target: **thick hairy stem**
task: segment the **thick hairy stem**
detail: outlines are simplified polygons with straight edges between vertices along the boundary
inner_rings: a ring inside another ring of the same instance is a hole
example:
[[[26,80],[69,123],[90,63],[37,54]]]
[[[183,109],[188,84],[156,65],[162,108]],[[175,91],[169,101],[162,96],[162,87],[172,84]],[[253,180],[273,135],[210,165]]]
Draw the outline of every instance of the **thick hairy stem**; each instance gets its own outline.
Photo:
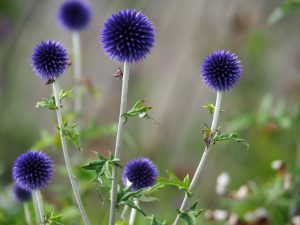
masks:
[[[37,213],[36,211],[37,215],[36,213],[37,221],[38,225],[41,225],[44,221],[44,215],[43,204],[41,195],[40,190],[39,191],[38,189],[33,191],[33,196],[35,203],[37,207]]]
[[[210,146],[210,142],[206,147],[200,161],[189,187],[189,191],[191,191],[192,192],[203,170],[205,163],[207,160],[209,152]],[[215,130],[216,131],[218,119],[219,117],[220,108],[221,106],[222,94],[221,92],[217,92],[217,96],[216,101],[215,108],[213,116],[213,118],[211,126],[211,132],[212,134]],[[180,208],[180,211],[186,210],[185,209],[188,202],[188,198],[189,198],[186,193],[185,196]],[[173,224],[174,225],[178,225],[179,221],[179,216],[178,214]]]
[[[56,111],[59,130],[62,147],[65,162],[67,171],[71,184],[73,191],[74,196],[75,198],[82,217],[85,224],[86,225],[90,225],[89,221],[82,203],[78,188],[73,171],[72,170],[70,159],[66,142],[65,138],[62,132],[64,125],[62,119],[61,103],[59,97],[59,93],[58,88],[56,82],[53,82],[52,87],[53,85],[53,92],[55,99],[57,109]]]
[[[124,63],[124,67],[122,83],[122,89],[121,98],[120,109],[118,126],[116,140],[115,148],[115,152],[114,154],[116,158],[120,158],[121,154],[121,147],[122,133],[124,124],[122,116],[126,111],[127,100],[128,86],[129,77],[130,63],[126,61]],[[113,178],[111,192],[111,201],[110,212],[109,225],[115,225],[115,212],[117,200],[117,196],[118,176],[118,168],[115,166],[112,174]]]

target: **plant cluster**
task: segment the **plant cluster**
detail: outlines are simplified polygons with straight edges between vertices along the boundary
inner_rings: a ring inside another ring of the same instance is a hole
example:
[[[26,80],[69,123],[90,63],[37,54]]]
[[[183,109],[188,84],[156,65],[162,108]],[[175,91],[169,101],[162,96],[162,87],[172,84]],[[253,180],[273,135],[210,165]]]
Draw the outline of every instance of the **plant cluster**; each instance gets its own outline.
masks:
[[[236,54],[227,50],[218,50],[214,51],[204,58],[200,69],[203,82],[212,93],[216,93],[216,104],[209,103],[204,106],[212,116],[211,126],[205,126],[202,131],[205,148],[196,170],[193,176],[186,175],[182,180],[170,171],[165,171],[161,176],[158,172],[164,169],[159,169],[151,159],[143,156],[141,151],[141,156],[126,163],[122,159],[122,155],[125,151],[122,147],[125,125],[134,117],[149,119],[155,121],[149,115],[152,107],[145,104],[145,100],[139,100],[127,111],[127,95],[129,88],[130,69],[135,63],[139,63],[149,55],[155,44],[155,39],[162,31],[156,30],[150,19],[141,12],[133,9],[124,9],[111,15],[104,24],[100,32],[101,46],[106,55],[112,60],[123,64],[124,68],[118,70],[115,76],[122,80],[122,87],[118,123],[117,127],[112,129],[112,133],[116,135],[115,149],[113,153],[108,152],[106,156],[96,152],[96,159],[79,168],[95,174],[90,185],[95,185],[100,196],[103,201],[110,204],[109,225],[131,225],[135,224],[136,213],[140,213],[148,219],[150,225],[165,225],[170,224],[177,225],[182,221],[189,225],[198,225],[200,216],[203,210],[199,208],[199,202],[193,192],[198,185],[198,180],[204,169],[208,157],[214,145],[222,141],[232,141],[245,144],[249,148],[248,143],[235,132],[227,133],[217,124],[220,115],[222,98],[225,93],[237,85],[243,73],[243,65]],[[71,55],[61,42],[54,40],[43,40],[33,50],[31,61],[33,72],[49,86],[52,86],[53,95],[36,103],[36,108],[44,108],[56,113],[57,119],[57,133],[49,138],[56,138],[57,142],[56,148],[61,148],[68,176],[77,208],[85,225],[90,225],[89,217],[80,195],[80,189],[69,154],[69,145],[76,146],[81,152],[85,134],[88,136],[88,126],[81,121],[81,116],[84,112],[82,105],[82,81],[80,33],[89,23],[92,18],[91,8],[86,2],[78,0],[67,0],[60,6],[57,17],[64,28],[71,33],[73,46]],[[42,225],[49,225],[62,224],[63,215],[57,215],[52,212],[44,212],[43,204],[40,190],[49,185],[55,169],[53,160],[43,152],[36,150],[30,150],[17,157],[12,172],[15,183],[14,191],[16,200],[24,204],[25,219],[28,225],[32,224],[30,211],[25,203],[33,198],[34,202],[36,224]],[[204,215],[208,220],[225,222],[232,225],[245,224],[269,224],[269,217],[263,209],[257,208],[253,212],[248,211],[251,207],[242,206],[241,200],[260,197],[260,191],[266,191],[269,198],[264,200],[266,205],[274,210],[283,205],[273,205],[275,199],[280,199],[279,204],[285,204],[285,192],[290,189],[290,184],[286,184],[292,177],[282,164],[277,170],[280,177],[276,181],[275,190],[264,189],[259,191],[253,184],[246,185],[234,192],[227,192],[228,174],[218,178],[218,193],[231,199],[228,204],[234,205],[230,208],[248,208],[242,212],[215,210],[206,210]],[[155,194],[169,187],[175,187],[185,195],[180,207],[174,211],[174,221],[162,220],[148,213],[143,207],[144,203],[158,200]],[[74,73],[74,89],[66,91],[59,86],[58,81],[71,66]],[[75,123],[69,119],[70,112],[65,112],[63,107],[67,98],[74,98]],[[251,214],[254,219],[245,219],[241,216],[246,212]],[[34,146],[43,146],[54,143],[45,141]],[[236,199],[241,202],[235,204]]]

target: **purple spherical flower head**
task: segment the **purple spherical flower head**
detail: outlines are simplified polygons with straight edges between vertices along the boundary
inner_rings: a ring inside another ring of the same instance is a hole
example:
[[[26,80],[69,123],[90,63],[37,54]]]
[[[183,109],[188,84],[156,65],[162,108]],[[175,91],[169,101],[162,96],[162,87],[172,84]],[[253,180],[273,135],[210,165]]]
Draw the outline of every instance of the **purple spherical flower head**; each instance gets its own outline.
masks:
[[[156,179],[158,176],[158,172],[156,167],[152,161],[147,158],[145,158],[141,157],[141,158],[134,159],[127,163],[123,171],[122,177],[123,183],[126,187],[128,180],[132,185],[132,191],[136,191],[142,188],[154,185],[156,183]]]
[[[119,62],[123,62],[127,61],[131,63],[133,62],[137,62],[145,58],[150,52],[154,45],[155,40],[155,36],[154,27],[149,19],[142,13],[135,10],[125,9],[127,10],[121,10],[120,12],[112,14],[104,24],[104,28],[101,32],[102,46],[105,52],[111,59],[115,59]]]
[[[235,54],[228,51],[219,50],[212,53],[205,58],[203,63],[201,67],[202,77],[205,84],[210,88],[215,91],[223,91],[223,92],[232,88],[237,84],[241,76],[242,72],[242,67],[241,63],[238,58]]]
[[[43,41],[37,45],[33,51],[32,56],[32,64],[33,68],[38,76],[42,79],[46,80],[58,78],[67,68],[68,67],[69,59],[68,54],[66,49],[60,42],[51,40],[46,40],[48,41]]]
[[[91,8],[87,3],[82,1],[83,0],[68,0],[68,1],[63,2],[58,11],[58,18],[62,25],[68,29],[72,31],[78,31],[86,27],[89,23],[91,19]]]
[[[28,191],[32,191],[38,189],[42,189],[48,185],[53,174],[53,162],[50,157],[48,157],[45,153],[37,151],[28,151],[28,152],[21,154],[16,160],[13,167],[13,178],[19,187]]]
[[[31,200],[31,192],[23,189],[21,188],[17,185],[15,185],[13,191],[15,200],[18,202],[22,202],[20,203],[26,202],[30,200]]]

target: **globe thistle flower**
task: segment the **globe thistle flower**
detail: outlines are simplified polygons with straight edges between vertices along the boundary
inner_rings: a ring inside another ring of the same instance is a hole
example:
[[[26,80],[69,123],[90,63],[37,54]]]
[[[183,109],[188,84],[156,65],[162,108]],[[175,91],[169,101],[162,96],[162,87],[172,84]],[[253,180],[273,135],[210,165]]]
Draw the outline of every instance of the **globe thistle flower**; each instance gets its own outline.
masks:
[[[242,67],[241,63],[238,58],[235,54],[228,51],[219,50],[212,53],[205,58],[201,68],[203,81],[208,87],[215,91],[223,91],[223,92],[232,88],[237,84],[241,76],[242,72]]]
[[[36,73],[40,78],[45,80],[54,79],[60,77],[63,72],[67,69],[69,61],[69,59],[67,51],[64,46],[60,42],[51,40],[46,40],[48,41],[43,41],[37,45],[33,51],[32,56],[32,64],[33,68],[36,72]]]
[[[63,2],[58,11],[58,18],[62,25],[66,28],[72,31],[78,31],[86,27],[89,23],[91,19],[91,7],[87,4],[81,0],[69,0],[67,1]]]
[[[31,192],[23,189],[21,188],[17,185],[15,185],[13,189],[14,197],[16,201],[21,203],[29,201],[31,198]]]
[[[38,189],[42,189],[48,185],[53,174],[53,162],[50,157],[48,157],[45,153],[37,151],[28,151],[28,152],[21,154],[16,160],[13,167],[13,178],[18,186],[23,189],[28,191],[32,191]]]
[[[156,182],[156,178],[158,177],[158,173],[157,168],[152,161],[147,158],[146,158],[140,157],[142,158],[137,158],[132,160],[128,163],[126,165],[123,171],[122,177],[123,183],[126,187],[128,185],[128,181],[132,184],[132,188],[131,186],[132,191],[136,191],[142,188],[154,185]]]
[[[102,46],[105,52],[111,59],[115,58],[119,62],[123,63],[127,61],[131,63],[134,61],[137,62],[145,58],[150,52],[154,45],[155,39],[154,27],[149,19],[142,13],[135,10],[125,9],[127,10],[121,10],[120,12],[112,14],[107,20],[101,33],[102,42]]]

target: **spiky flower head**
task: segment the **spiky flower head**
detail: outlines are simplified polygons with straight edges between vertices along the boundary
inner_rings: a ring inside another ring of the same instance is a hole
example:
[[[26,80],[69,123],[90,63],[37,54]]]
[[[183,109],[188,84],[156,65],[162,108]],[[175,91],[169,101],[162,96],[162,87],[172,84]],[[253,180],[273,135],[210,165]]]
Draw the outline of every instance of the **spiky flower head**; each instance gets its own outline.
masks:
[[[201,68],[203,82],[210,88],[215,91],[223,91],[223,92],[232,88],[237,84],[241,76],[242,72],[242,67],[241,63],[238,59],[237,55],[229,51],[221,50],[213,52],[205,58]]]
[[[155,34],[154,27],[151,22],[142,12],[138,12],[135,10],[126,9],[121,11],[117,13],[113,13],[107,20],[104,24],[104,28],[101,32],[102,46],[105,52],[111,59],[115,59],[119,62],[123,62],[127,61],[131,63],[133,62],[137,62],[145,58],[150,52],[154,45],[155,39]]]
[[[158,172],[157,168],[153,162],[147,158],[141,157],[142,158],[138,158],[134,159],[127,163],[123,171],[122,177],[123,183],[126,187],[130,182],[133,191],[136,191],[142,188],[154,185],[156,183],[156,179],[158,176]]]
[[[13,189],[14,197],[16,201],[21,203],[26,202],[30,200],[31,200],[31,192],[23,189],[21,188],[17,185],[15,185]]]
[[[16,160],[13,167],[13,178],[16,183],[19,187],[28,191],[32,191],[37,189],[41,189],[45,187],[49,184],[50,180],[53,175],[53,162],[49,156],[42,152],[38,151],[28,151],[28,152],[21,154]]]
[[[46,80],[53,79],[60,77],[67,68],[68,67],[69,59],[67,51],[63,44],[57,41],[51,40],[46,40],[48,41],[43,41],[37,45],[33,51],[32,56],[32,64],[33,68],[38,76],[42,79]]]
[[[68,0],[64,2],[63,2],[58,11],[58,18],[62,25],[66,28],[72,31],[78,31],[86,27],[89,23],[91,19],[91,8],[87,3],[82,0]]]

